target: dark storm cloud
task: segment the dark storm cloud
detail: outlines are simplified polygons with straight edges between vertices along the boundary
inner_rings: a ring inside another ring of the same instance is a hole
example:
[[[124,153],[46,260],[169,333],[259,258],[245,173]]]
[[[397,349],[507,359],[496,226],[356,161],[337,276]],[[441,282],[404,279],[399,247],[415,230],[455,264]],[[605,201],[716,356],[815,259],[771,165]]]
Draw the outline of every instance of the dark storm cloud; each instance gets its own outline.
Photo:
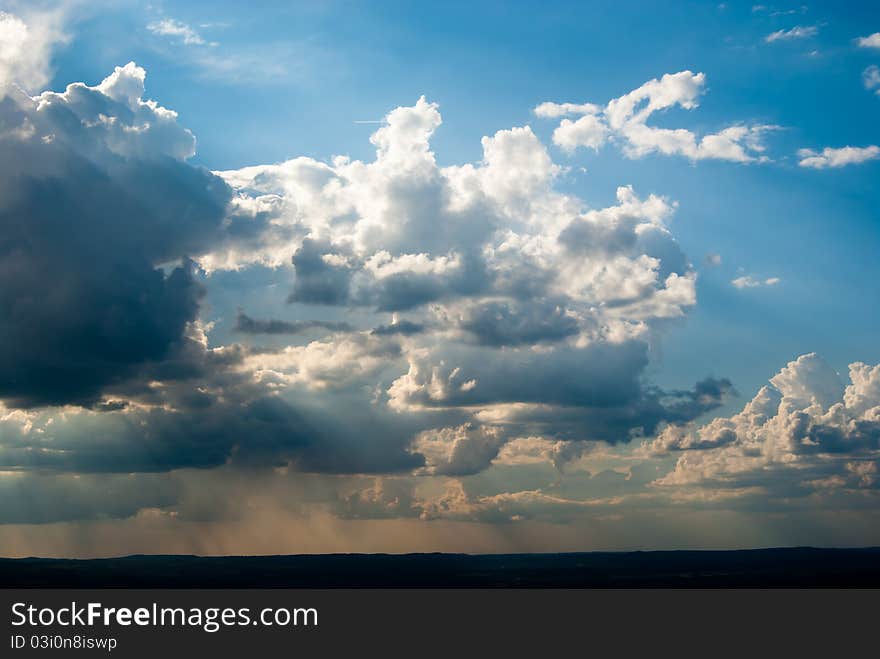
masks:
[[[0,103],[3,178],[0,185],[0,398],[8,408],[76,404],[93,410],[68,414],[63,423],[53,423],[51,411],[44,414],[38,431],[6,422],[0,444],[0,463],[5,469],[92,472],[158,472],[187,467],[214,467],[228,462],[269,465],[283,464],[322,436],[290,405],[240,369],[246,351],[236,345],[208,351],[206,337],[192,331],[204,293],[197,265],[187,257],[202,254],[249,230],[236,228],[244,219],[229,213],[233,193],[224,181],[211,173],[183,162],[194,149],[194,137],[176,124],[176,114],[142,101],[143,71],[129,64],[95,87],[72,85],[62,94],[46,93],[37,99],[10,95]],[[250,330],[278,331],[279,326],[250,320]]]
[[[272,335],[295,334],[303,333],[311,330],[324,329],[336,332],[348,332],[353,331],[352,326],[344,322],[334,322],[314,320],[298,321],[287,321],[276,319],[253,319],[240,310],[236,316],[235,331],[248,334],[268,334]]]
[[[174,411],[157,408],[146,410],[106,412],[69,417],[59,429],[48,428],[43,434],[24,433],[16,436],[10,430],[6,430],[0,449],[0,468],[85,473],[110,472],[159,472],[182,468],[203,468],[219,466],[229,461],[240,463],[271,465],[282,464],[304,446],[318,438],[290,405],[274,397],[265,397],[249,402],[228,404],[207,396],[200,401],[189,400],[190,407]]]
[[[151,223],[163,219],[127,194],[124,188],[88,163],[74,158],[64,178],[42,179],[14,176],[17,193],[0,208],[0,351],[0,394],[10,405],[25,406],[68,403],[89,403],[97,398],[106,386],[134,376],[143,363],[164,359],[181,339],[185,324],[195,318],[203,291],[190,262],[174,268],[167,274],[154,266],[153,256],[170,257],[173,235],[169,233],[166,244],[137,236],[149,233]],[[136,226],[141,220],[147,228]]]
[[[234,345],[208,350],[199,337],[187,337],[183,347],[174,357],[149,366],[140,379],[129,380],[107,391],[108,399],[90,410],[69,411],[61,422],[55,410],[31,411],[29,421],[0,418],[0,470],[93,473],[163,472],[183,468],[211,468],[226,464],[264,468],[292,464],[305,471],[337,473],[371,473],[405,471],[421,466],[423,459],[407,450],[412,435],[426,427],[451,420],[460,423],[461,415],[438,412],[402,416],[362,398],[359,387],[326,391],[297,388],[295,396],[281,397],[245,367],[245,359],[267,352]]]
[[[326,473],[379,473],[411,470],[424,464],[423,457],[407,451],[411,436],[427,423],[416,416],[404,418],[343,395],[338,397],[345,403],[345,415],[319,398],[306,396],[297,406],[276,396],[264,396],[249,402],[229,402],[210,397],[175,411],[157,408],[71,415],[63,424],[39,425],[41,432],[25,432],[10,425],[0,426],[0,470],[91,473],[163,472],[186,468],[212,468],[226,464],[254,467],[275,467],[292,463],[302,471]]]
[[[192,147],[192,137],[151,106],[139,105],[137,70],[118,71],[105,90],[72,85],[64,95],[45,94],[36,104],[30,98],[9,96],[0,103],[0,112],[6,125],[18,125],[21,130],[3,133],[0,163],[5,176],[0,189],[0,396],[7,405],[25,407],[52,404],[95,404],[105,389],[137,377],[147,365],[172,357],[181,346],[186,325],[196,318],[203,289],[189,255],[204,252],[221,239],[225,210],[232,193],[226,184],[208,171],[181,162]],[[126,122],[154,120],[140,132],[123,130]]]

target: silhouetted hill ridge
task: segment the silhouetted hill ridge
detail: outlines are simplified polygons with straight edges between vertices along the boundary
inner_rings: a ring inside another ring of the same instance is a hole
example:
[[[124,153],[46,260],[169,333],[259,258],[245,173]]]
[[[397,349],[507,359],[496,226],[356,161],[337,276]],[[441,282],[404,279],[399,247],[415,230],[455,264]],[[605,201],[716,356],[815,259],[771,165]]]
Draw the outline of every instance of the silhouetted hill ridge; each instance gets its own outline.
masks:
[[[30,558],[0,560],[0,587],[102,588],[347,588],[384,587],[407,588],[515,587],[522,588],[561,587],[618,588],[657,587],[880,587],[880,547],[839,549],[798,547],[739,550],[698,550],[512,554],[413,553],[407,554],[324,554],[245,556],[142,555],[97,559]]]

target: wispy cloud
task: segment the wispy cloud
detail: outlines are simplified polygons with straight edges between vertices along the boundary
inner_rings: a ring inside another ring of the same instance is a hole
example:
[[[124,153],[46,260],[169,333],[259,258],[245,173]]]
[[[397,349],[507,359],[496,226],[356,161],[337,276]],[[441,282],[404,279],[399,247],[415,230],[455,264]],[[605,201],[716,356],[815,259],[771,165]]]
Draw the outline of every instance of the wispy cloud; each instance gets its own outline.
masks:
[[[279,81],[305,77],[311,69],[311,61],[318,56],[316,47],[307,50],[303,44],[290,42],[266,42],[254,44],[223,43],[207,38],[202,31],[228,28],[226,23],[204,22],[194,26],[170,17],[164,17],[147,24],[146,29],[154,35],[175,44],[182,44],[190,48],[173,48],[173,57],[179,62],[194,69],[199,77],[226,84],[269,84]],[[330,57],[323,49],[319,55],[327,62]],[[164,47],[161,52],[166,55]]]
[[[875,94],[880,95],[880,68],[876,65],[871,65],[864,70],[862,77],[864,85],[867,90],[873,90]]]
[[[196,69],[201,77],[226,84],[271,84],[292,79],[301,79],[307,76],[310,72],[308,55],[301,46],[294,44],[268,44],[263,46],[229,50],[221,49],[202,49],[190,58],[190,64]]]
[[[798,8],[785,9],[781,10],[773,7],[769,7],[765,5],[758,4],[752,6],[751,10],[753,14],[759,14],[764,13],[773,17],[799,14],[803,14],[807,13],[808,9],[807,5],[803,5]]]
[[[757,278],[748,274],[747,276],[742,276],[732,280],[731,284],[738,289],[753,288],[764,286],[774,286],[781,282],[779,277],[772,277],[764,279]]]
[[[778,30],[766,36],[764,40],[768,43],[807,38],[814,36],[818,33],[818,26],[796,26],[788,30]]]
[[[161,20],[153,22],[147,25],[147,29],[151,32],[157,35],[180,39],[186,45],[217,45],[213,42],[209,43],[194,29],[185,23],[169,18],[165,18]]]

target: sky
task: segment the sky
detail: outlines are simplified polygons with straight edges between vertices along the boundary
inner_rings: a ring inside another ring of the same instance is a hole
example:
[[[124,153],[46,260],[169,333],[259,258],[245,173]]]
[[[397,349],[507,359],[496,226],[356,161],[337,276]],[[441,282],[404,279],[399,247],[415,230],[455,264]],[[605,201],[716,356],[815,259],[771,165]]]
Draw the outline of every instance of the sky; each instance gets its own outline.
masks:
[[[438,551],[509,552],[880,544],[880,304],[880,216],[880,9],[873,3],[450,2],[446,3],[0,2],[0,556],[105,556],[136,553],[245,554]]]

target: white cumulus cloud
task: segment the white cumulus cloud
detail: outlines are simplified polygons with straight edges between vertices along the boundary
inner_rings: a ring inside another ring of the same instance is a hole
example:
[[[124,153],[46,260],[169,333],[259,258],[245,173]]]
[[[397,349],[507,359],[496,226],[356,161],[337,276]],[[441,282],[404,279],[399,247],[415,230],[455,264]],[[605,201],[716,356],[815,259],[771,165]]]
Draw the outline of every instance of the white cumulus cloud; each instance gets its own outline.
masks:
[[[880,32],[876,32],[867,36],[856,39],[857,45],[862,48],[871,48],[880,49]]]
[[[849,366],[849,383],[845,384],[831,367],[812,352],[792,361],[769,381],[740,412],[730,417],[719,417],[704,425],[669,426],[655,439],[644,444],[643,449],[652,454],[677,453],[679,457],[673,470],[656,481],[656,485],[671,487],[754,488],[783,497],[804,496],[817,491],[870,489],[877,485],[877,466],[880,459],[880,367],[855,362]]]
[[[776,127],[767,125],[732,125],[717,132],[699,136],[691,130],[658,128],[647,123],[652,114],[677,106],[689,110],[696,108],[705,87],[706,74],[683,71],[649,81],[633,91],[610,101],[603,107],[590,104],[555,103],[545,102],[535,107],[534,112],[538,117],[553,118],[569,115],[582,115],[576,119],[563,118],[553,134],[553,142],[570,153],[580,146],[597,150],[609,140],[619,143],[625,155],[631,158],[640,158],[652,153],[683,156],[693,161],[713,159],[737,162],[750,162],[766,160],[762,138],[764,133]]]
[[[839,148],[826,147],[820,152],[810,149],[802,149],[798,150],[799,166],[814,169],[837,168],[853,164],[858,164],[880,158],[880,147],[873,145],[865,147],[859,147],[847,146]]]

